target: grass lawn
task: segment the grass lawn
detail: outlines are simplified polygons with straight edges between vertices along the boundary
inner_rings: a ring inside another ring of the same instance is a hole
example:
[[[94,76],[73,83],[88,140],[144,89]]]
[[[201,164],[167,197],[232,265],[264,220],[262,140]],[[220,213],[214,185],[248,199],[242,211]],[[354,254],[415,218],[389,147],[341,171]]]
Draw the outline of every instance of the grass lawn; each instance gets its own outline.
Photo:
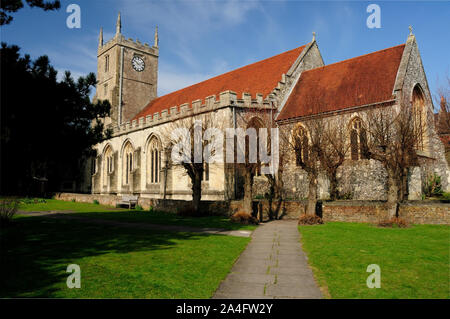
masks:
[[[74,215],[89,218],[114,220],[119,221],[171,225],[212,228],[221,228],[229,230],[252,230],[257,227],[253,225],[243,225],[236,223],[232,223],[227,217],[219,216],[191,217],[182,217],[172,213],[167,213],[155,211],[144,211],[123,209],[95,204],[75,202],[71,202],[49,199],[45,203],[27,204],[21,204],[19,210],[28,212],[49,211],[72,211],[81,213]]]
[[[219,216],[191,217],[182,217],[172,213],[167,213],[155,211],[151,212],[147,211],[142,211],[130,210],[132,211],[120,212],[109,212],[87,213],[74,214],[77,216],[99,219],[105,219],[118,221],[131,222],[148,223],[155,224],[174,225],[198,227],[211,228],[221,228],[229,230],[253,230],[258,226],[252,225],[244,225],[237,223],[232,223],[227,217]]]
[[[415,225],[408,229],[392,228],[380,228],[367,224],[345,223],[327,223],[319,226],[298,226],[302,236],[302,242],[316,277],[322,287],[327,286],[332,298],[450,298],[449,255],[450,233],[450,227],[441,225]],[[367,277],[372,273],[365,272],[369,264],[376,264],[380,266],[381,272],[381,288],[369,289],[366,284]]]
[[[89,225],[66,220],[37,217],[16,218],[12,226],[0,230],[1,260],[0,297],[42,297],[93,298],[209,298],[230,270],[234,262],[251,239],[238,237],[169,232],[162,232],[97,225]],[[81,289],[69,289],[66,285],[67,276],[66,269],[69,264],[78,264],[81,268]]]
[[[51,199],[45,199],[45,203],[31,203],[29,204],[21,203],[18,210],[29,212],[52,211],[66,211],[87,212],[124,211],[124,209],[90,203],[85,203],[66,201]]]

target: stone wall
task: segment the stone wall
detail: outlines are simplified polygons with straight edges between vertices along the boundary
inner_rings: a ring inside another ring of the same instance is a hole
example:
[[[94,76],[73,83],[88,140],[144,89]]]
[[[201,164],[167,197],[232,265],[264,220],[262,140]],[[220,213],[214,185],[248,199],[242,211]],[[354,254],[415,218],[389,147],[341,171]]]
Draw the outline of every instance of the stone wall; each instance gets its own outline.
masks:
[[[75,200],[76,202],[93,203],[94,200],[97,200],[101,205],[114,206],[116,205],[117,200],[117,196],[115,195],[107,195],[91,194],[69,193],[59,193],[54,196],[54,198],[58,200],[69,201]]]
[[[388,217],[384,201],[345,201],[323,202],[322,207],[322,216],[325,222],[331,222],[335,221],[346,222],[376,223]],[[427,201],[411,201],[401,205],[399,212],[400,217],[413,224],[441,224],[450,225],[450,204]],[[205,212],[205,215],[212,215],[229,216],[241,210],[243,206],[243,200],[236,200],[232,201],[201,201],[200,209]],[[147,210],[151,207],[159,211],[175,213],[190,207],[191,201],[154,199],[140,197],[137,204]],[[102,205],[115,206],[121,196],[111,195],[81,194],[75,193],[60,193],[55,195],[55,199],[70,201],[74,199],[78,202],[92,203],[95,199]],[[278,216],[283,219],[298,219],[301,214],[305,212],[306,201],[298,200],[288,200],[281,203],[275,202],[272,203],[272,211],[278,209]],[[265,220],[268,220],[269,206],[268,200],[254,200],[254,212],[262,212]]]
[[[192,201],[164,199],[158,199],[139,197],[138,200],[138,205],[147,211],[151,206],[156,210],[165,212],[176,213],[190,207]],[[53,197],[58,200],[70,201],[75,200],[76,202],[93,203],[96,199],[101,205],[114,206],[121,200],[121,196],[105,194],[106,195],[92,194],[68,193],[58,193]],[[205,215],[209,215],[228,216],[230,212],[230,201],[201,201],[200,206],[200,210],[205,212]]]
[[[355,222],[376,223],[388,217],[384,202],[370,201],[337,201],[335,202],[326,202],[323,206],[323,218],[325,222],[330,221]],[[450,225],[450,204],[437,202],[419,201],[412,201],[401,205],[399,211],[399,216],[412,224],[441,224]]]

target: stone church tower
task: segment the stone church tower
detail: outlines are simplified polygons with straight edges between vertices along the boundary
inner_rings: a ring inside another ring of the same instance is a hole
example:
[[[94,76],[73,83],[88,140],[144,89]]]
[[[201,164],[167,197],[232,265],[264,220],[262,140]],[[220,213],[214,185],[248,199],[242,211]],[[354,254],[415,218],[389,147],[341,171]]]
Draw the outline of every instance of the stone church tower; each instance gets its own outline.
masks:
[[[109,41],[103,44],[103,29],[100,30],[97,59],[98,59],[97,79],[98,81],[94,99],[109,100],[111,104],[111,117],[104,120],[107,127],[111,124],[115,126],[127,122],[151,101],[157,97],[157,83],[159,50],[158,45],[158,33],[156,28],[155,32],[154,45],[150,47],[147,43],[143,44],[139,40],[125,39],[121,32],[121,17],[119,13],[116,25],[116,32],[114,37]]]

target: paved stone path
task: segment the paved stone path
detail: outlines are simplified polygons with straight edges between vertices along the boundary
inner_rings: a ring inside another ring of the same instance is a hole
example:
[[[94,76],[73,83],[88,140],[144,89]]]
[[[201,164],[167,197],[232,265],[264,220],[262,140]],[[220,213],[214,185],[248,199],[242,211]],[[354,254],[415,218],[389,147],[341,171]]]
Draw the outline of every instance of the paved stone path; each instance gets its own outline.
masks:
[[[144,229],[161,231],[165,231],[188,232],[231,236],[244,237],[250,237],[252,232],[247,230],[230,230],[214,228],[203,228],[186,226],[153,224],[145,222],[127,222],[103,219],[75,216],[70,216],[70,214],[77,213],[72,211],[50,211],[48,212],[18,212],[18,214],[33,216],[38,216],[63,219],[75,220],[81,222],[95,224],[106,225],[118,227],[123,227],[139,229]]]
[[[236,263],[227,277],[220,285],[213,298],[224,299],[236,298],[237,299],[266,298],[270,299],[275,298],[322,298],[322,295],[314,279],[313,274],[307,263],[307,258],[301,247],[299,240],[300,235],[297,229],[297,221],[286,221],[280,220],[261,225],[253,233],[251,241]]]

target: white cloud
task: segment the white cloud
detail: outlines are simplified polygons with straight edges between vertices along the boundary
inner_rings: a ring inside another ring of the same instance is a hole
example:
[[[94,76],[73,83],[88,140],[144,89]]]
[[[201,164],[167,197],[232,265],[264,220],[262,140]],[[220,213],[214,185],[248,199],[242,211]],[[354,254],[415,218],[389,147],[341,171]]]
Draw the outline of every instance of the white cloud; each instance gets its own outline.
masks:
[[[235,0],[213,1],[175,1],[121,0],[119,7],[122,17],[123,33],[127,34],[126,27],[128,26],[135,30],[145,30],[148,34],[148,39],[153,39],[154,26],[158,25],[160,32],[160,45],[165,50],[166,58],[168,53],[172,54],[179,58],[182,66],[177,66],[177,60],[172,60],[169,64],[160,58],[158,84],[158,95],[163,95],[190,85],[194,84],[230,70],[229,62],[220,58],[215,58],[210,62],[211,66],[206,72],[198,71],[205,68],[205,62],[196,53],[196,44],[201,43],[202,47],[208,45],[203,41],[207,36],[214,35],[245,22],[250,12],[261,9],[259,1],[241,1]],[[161,36],[162,31],[165,37]]]
[[[201,73],[193,74],[191,73],[187,74],[178,72],[164,71],[159,72],[158,93],[158,97],[180,89],[194,84],[210,78],[210,75],[206,74],[199,74]]]

